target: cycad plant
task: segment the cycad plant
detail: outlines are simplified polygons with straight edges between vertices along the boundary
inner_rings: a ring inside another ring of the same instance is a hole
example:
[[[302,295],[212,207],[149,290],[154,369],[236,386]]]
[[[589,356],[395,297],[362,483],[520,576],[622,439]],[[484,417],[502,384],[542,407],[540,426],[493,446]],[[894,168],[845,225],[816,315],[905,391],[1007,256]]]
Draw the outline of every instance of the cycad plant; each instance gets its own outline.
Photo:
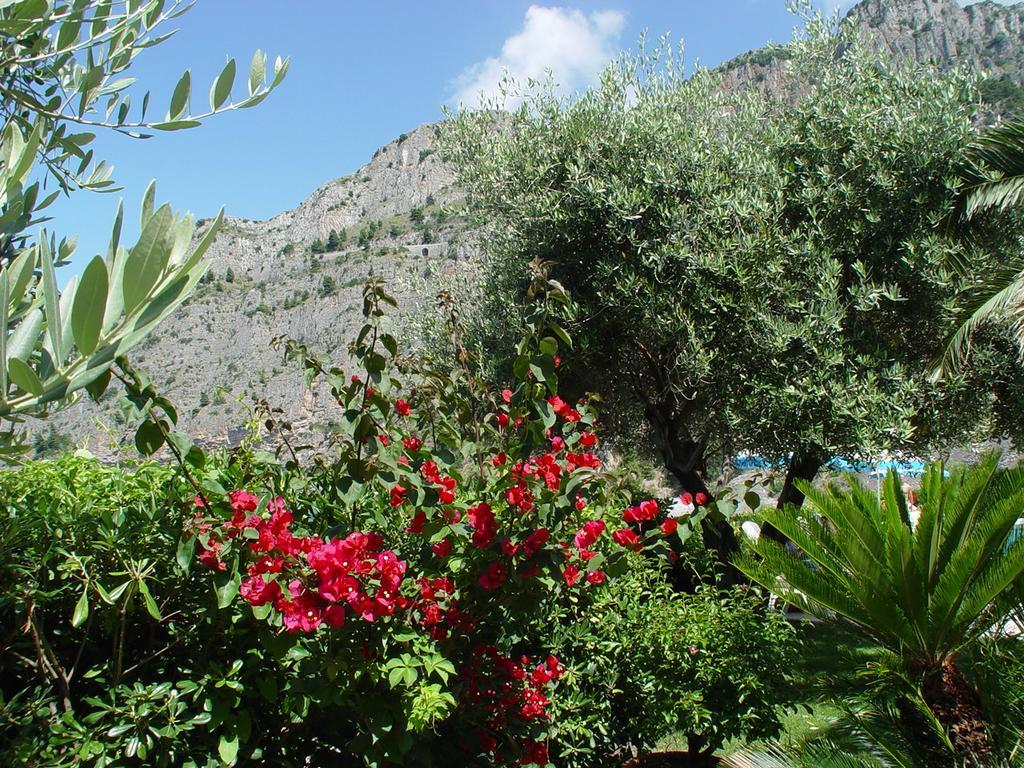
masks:
[[[801,550],[797,554],[762,536],[736,565],[752,579],[791,603],[824,620],[840,623],[896,654],[909,678],[920,686],[921,696],[961,759],[987,759],[992,747],[979,697],[957,664],[957,653],[1003,621],[1024,571],[1024,540],[1006,546],[1007,536],[1024,507],[1024,469],[1000,470],[997,453],[985,457],[978,465],[946,474],[942,462],[931,465],[923,475],[919,498],[919,518],[913,523],[898,475],[889,474],[879,495],[850,476],[847,489],[837,485],[818,489],[804,482],[805,506],[768,511],[764,517]]]

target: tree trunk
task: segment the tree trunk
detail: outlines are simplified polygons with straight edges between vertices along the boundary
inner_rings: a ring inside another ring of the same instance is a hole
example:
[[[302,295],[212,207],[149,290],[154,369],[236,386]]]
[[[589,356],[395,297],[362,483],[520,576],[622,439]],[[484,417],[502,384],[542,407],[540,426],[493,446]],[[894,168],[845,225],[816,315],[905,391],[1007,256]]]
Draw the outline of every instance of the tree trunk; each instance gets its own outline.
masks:
[[[777,501],[777,508],[781,508],[789,504],[800,507],[804,500],[804,495],[796,486],[794,481],[798,479],[809,481],[813,480],[825,459],[822,452],[817,447],[805,447],[794,452],[788,467],[782,490]],[[783,544],[787,541],[786,537],[771,524],[765,523],[761,533],[768,538]]]
[[[699,492],[711,497],[703,477],[706,470],[703,441],[695,440],[668,404],[647,404],[645,414],[654,431],[657,444],[666,468],[679,482],[683,490],[695,496]],[[720,519],[712,520],[709,514],[702,525],[702,537],[706,546],[715,553],[723,580],[729,584],[738,583],[743,579],[731,563],[731,558],[740,548],[731,524],[726,520]]]
[[[922,695],[929,708],[945,729],[958,757],[979,764],[984,764],[994,748],[986,728],[986,722],[978,693],[953,662],[949,661],[938,669],[926,674],[922,689]]]

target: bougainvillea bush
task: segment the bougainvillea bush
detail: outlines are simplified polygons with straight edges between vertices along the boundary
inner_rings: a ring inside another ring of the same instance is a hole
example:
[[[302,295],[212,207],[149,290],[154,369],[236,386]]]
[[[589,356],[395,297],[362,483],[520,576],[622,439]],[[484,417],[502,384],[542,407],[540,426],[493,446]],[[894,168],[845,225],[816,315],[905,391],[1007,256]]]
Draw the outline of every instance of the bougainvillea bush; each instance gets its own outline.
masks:
[[[341,427],[329,457],[301,460],[285,438],[283,458],[247,444],[218,457],[184,446],[152,412],[145,446],[167,442],[183,460],[178,471],[146,465],[133,475],[81,459],[32,467],[4,478],[3,626],[13,628],[4,640],[0,748],[8,763],[31,765],[426,765],[582,765],[623,745],[650,743],[651,728],[632,738],[641,713],[630,714],[605,735],[604,709],[558,722],[575,685],[593,685],[593,664],[623,665],[621,653],[569,644],[555,624],[616,604],[622,579],[639,568],[658,577],[683,549],[699,515],[670,518],[656,500],[631,501],[601,464],[593,398],[562,399],[557,391],[559,356],[570,344],[556,320],[565,292],[541,276],[534,287],[539,303],[516,353],[515,380],[498,389],[476,380],[452,314],[453,367],[433,373],[401,357],[383,309],[391,300],[376,283],[364,295],[365,325],[350,350],[357,367],[343,371],[292,342],[284,350],[335,394]],[[664,716],[659,727],[672,733],[681,718]],[[671,657],[654,653],[653,666]]]

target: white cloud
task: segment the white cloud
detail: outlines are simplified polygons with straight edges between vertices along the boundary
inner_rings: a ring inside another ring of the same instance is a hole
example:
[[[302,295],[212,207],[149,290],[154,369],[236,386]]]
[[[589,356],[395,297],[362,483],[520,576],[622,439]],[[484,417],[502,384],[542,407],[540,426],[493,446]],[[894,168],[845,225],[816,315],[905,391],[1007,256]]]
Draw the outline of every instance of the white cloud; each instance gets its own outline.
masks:
[[[585,16],[580,10],[532,5],[527,9],[522,29],[504,41],[500,55],[488,58],[469,67],[452,83],[451,103],[473,106],[480,104],[482,94],[485,99],[499,95],[499,82],[506,73],[524,86],[528,78],[544,79],[549,69],[562,93],[592,84],[605,66],[618,51],[618,42],[625,20],[624,13],[612,10],[597,12]],[[516,106],[507,102],[506,107]]]

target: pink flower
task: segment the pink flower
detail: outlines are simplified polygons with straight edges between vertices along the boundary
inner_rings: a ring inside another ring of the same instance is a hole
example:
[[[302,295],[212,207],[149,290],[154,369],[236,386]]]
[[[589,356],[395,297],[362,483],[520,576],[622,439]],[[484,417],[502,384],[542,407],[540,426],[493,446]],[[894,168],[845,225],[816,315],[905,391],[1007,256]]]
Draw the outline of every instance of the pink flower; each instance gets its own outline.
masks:
[[[503,401],[510,404],[513,392],[507,388],[503,389],[501,393]]]

